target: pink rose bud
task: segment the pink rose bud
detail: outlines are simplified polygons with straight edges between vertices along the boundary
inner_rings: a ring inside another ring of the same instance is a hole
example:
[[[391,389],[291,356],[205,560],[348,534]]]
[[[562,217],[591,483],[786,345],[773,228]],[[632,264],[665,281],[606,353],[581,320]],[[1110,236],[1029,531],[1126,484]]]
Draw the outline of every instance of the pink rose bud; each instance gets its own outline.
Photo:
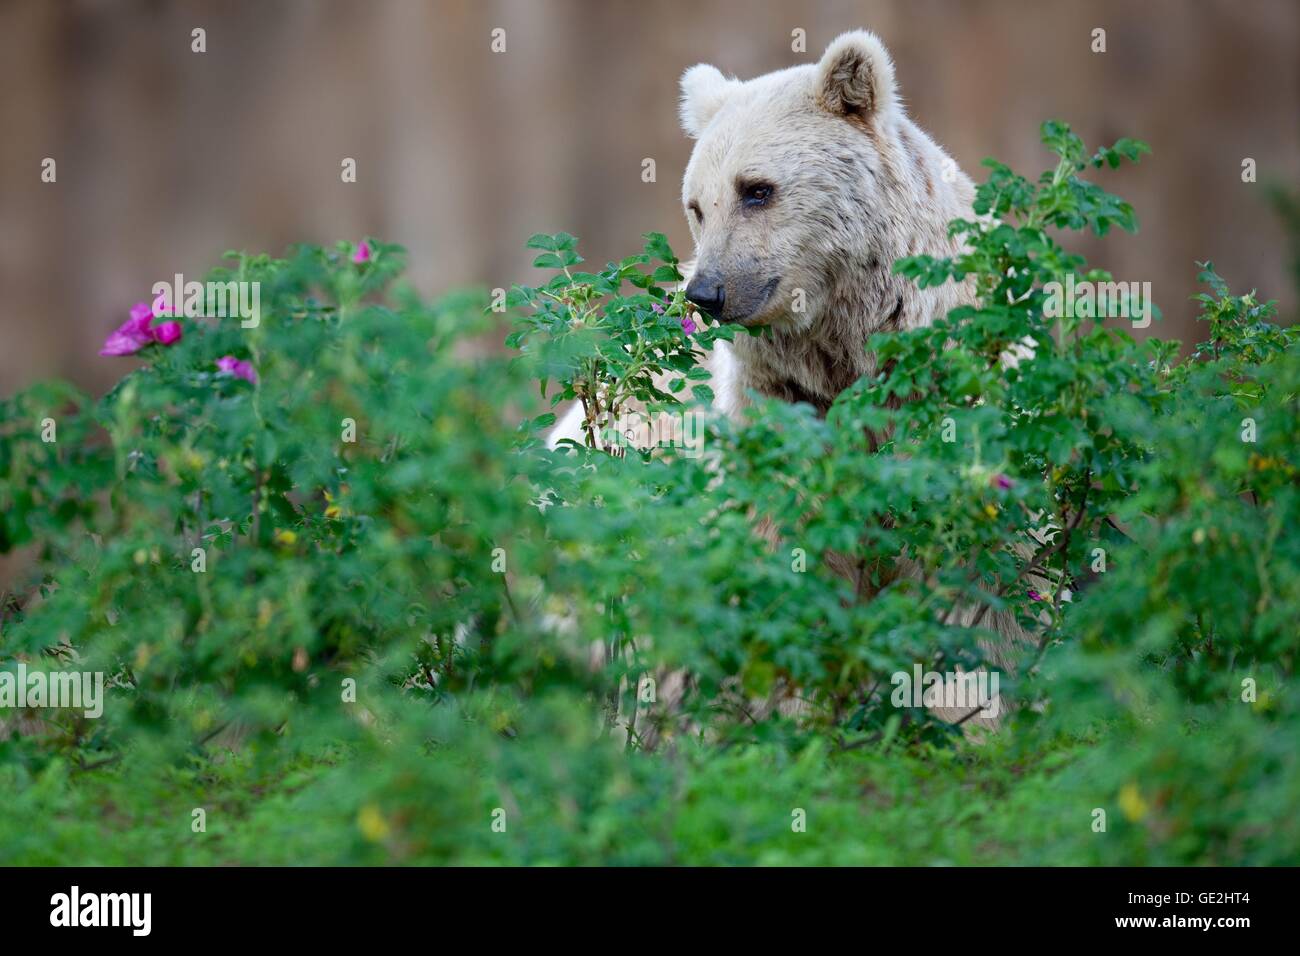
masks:
[[[362,264],[371,261],[371,251],[367,241],[363,240],[358,246],[350,260],[356,264]]]
[[[1012,480],[1003,474],[998,474],[993,479],[993,484],[997,487],[1004,490],[1010,489],[1013,484]]]
[[[233,356],[228,355],[218,359],[216,363],[219,370],[223,373],[244,379],[251,383],[257,383],[256,371],[250,363],[237,359]]]
[[[151,330],[156,341],[163,345],[169,345],[179,340],[182,336],[182,328],[180,323],[176,321],[166,321]]]
[[[1034,589],[1029,589],[1027,593],[1030,599],[1036,601],[1041,601],[1045,600],[1045,597]]]
[[[692,316],[688,314],[682,318],[681,323],[684,332],[688,335],[694,334],[697,330],[697,326],[693,320]]]

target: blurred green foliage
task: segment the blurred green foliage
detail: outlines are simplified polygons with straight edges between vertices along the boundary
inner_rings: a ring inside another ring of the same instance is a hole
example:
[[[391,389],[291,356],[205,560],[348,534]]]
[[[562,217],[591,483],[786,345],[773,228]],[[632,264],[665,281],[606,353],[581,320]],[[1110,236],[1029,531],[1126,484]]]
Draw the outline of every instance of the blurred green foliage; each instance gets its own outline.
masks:
[[[514,357],[481,357],[466,343],[496,326],[487,296],[459,293],[428,306],[400,284],[402,249],[372,240],[369,261],[353,262],[352,246],[296,248],[284,259],[235,255],[212,278],[261,283],[261,324],[195,320],[98,402],[55,383],[0,401],[0,548],[27,554],[33,576],[0,604],[0,666],[105,672],[111,683],[102,719],[63,709],[0,712],[0,862],[14,864],[404,863],[1263,864],[1300,862],[1300,719],[1294,695],[1300,584],[1297,535],[1300,362],[1294,331],[1272,324],[1272,304],[1234,294],[1204,265],[1206,341],[1180,364],[1177,343],[1133,340],[1115,320],[1043,317],[1044,285],[1065,275],[1108,282],[1058,243],[1061,230],[1137,227],[1130,207],[1080,177],[1090,168],[1138,159],[1146,148],[1127,139],[1091,155],[1064,124],[1047,123],[1042,138],[1058,162],[1034,183],[991,161],[961,258],[902,260],[895,269],[921,283],[972,281],[979,300],[928,328],[874,339],[881,374],[856,383],[821,420],[808,407],[760,400],[746,421],[710,420],[703,457],[673,449],[602,451],[595,431],[634,400],[667,412],[710,398],[702,350],[734,330],[690,332],[674,254],[652,233],[644,254],[584,274],[571,235],[533,237],[545,283],[512,290]],[[922,711],[892,707],[887,691],[893,671],[982,664],[991,614],[1015,616],[1036,639],[1009,690],[1022,704],[1005,730],[977,745]],[[553,414],[532,415],[542,395],[587,404],[586,441],[546,447]],[[689,675],[681,702],[641,698],[673,673]],[[754,704],[791,695],[806,702],[797,719]],[[256,383],[217,371],[226,354],[253,364]],[[659,372],[677,372],[694,393],[655,385]],[[901,554],[919,573],[892,573]]]

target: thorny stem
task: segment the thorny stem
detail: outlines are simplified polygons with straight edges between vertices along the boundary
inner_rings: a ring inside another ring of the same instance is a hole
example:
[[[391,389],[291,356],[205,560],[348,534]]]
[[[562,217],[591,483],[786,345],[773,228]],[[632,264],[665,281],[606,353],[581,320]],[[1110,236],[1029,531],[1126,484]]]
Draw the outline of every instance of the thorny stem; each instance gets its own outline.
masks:
[[[1043,565],[1051,556],[1067,547],[1073,530],[1078,527],[1084,516],[1089,493],[1091,473],[1089,469],[1085,474],[1083,485],[1083,493],[1073,519],[1064,529],[1052,545],[1040,551],[1016,576],[1013,580],[998,588],[995,595],[999,597],[1005,594],[1020,581]],[[972,628],[978,625],[990,606],[988,602],[983,602],[979,610],[968,626]]]

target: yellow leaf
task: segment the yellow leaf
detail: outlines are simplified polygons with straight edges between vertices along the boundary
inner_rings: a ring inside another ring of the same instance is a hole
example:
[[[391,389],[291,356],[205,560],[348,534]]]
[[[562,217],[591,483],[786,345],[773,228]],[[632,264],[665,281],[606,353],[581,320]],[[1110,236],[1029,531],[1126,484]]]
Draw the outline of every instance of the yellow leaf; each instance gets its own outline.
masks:
[[[364,838],[370,842],[379,842],[387,838],[390,832],[390,827],[379,808],[370,803],[361,808],[357,820],[358,826]]]
[[[1119,802],[1120,808],[1126,818],[1131,822],[1137,822],[1144,818],[1149,811],[1149,807],[1135,783],[1127,783],[1121,789],[1119,796]]]

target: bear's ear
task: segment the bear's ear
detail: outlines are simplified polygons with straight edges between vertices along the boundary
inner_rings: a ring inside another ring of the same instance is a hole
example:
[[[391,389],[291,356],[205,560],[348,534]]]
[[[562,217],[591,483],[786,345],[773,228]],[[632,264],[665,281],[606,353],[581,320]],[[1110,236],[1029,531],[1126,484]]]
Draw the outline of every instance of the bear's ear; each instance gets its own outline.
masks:
[[[698,138],[709,122],[722,106],[733,88],[738,85],[738,81],[728,79],[715,67],[705,64],[698,64],[686,70],[681,79],[680,119],[683,130],[692,138]]]
[[[893,64],[882,42],[872,33],[860,30],[842,34],[829,45],[818,66],[816,86],[816,95],[822,106],[834,115],[867,117],[885,114],[895,103],[895,81]]]

